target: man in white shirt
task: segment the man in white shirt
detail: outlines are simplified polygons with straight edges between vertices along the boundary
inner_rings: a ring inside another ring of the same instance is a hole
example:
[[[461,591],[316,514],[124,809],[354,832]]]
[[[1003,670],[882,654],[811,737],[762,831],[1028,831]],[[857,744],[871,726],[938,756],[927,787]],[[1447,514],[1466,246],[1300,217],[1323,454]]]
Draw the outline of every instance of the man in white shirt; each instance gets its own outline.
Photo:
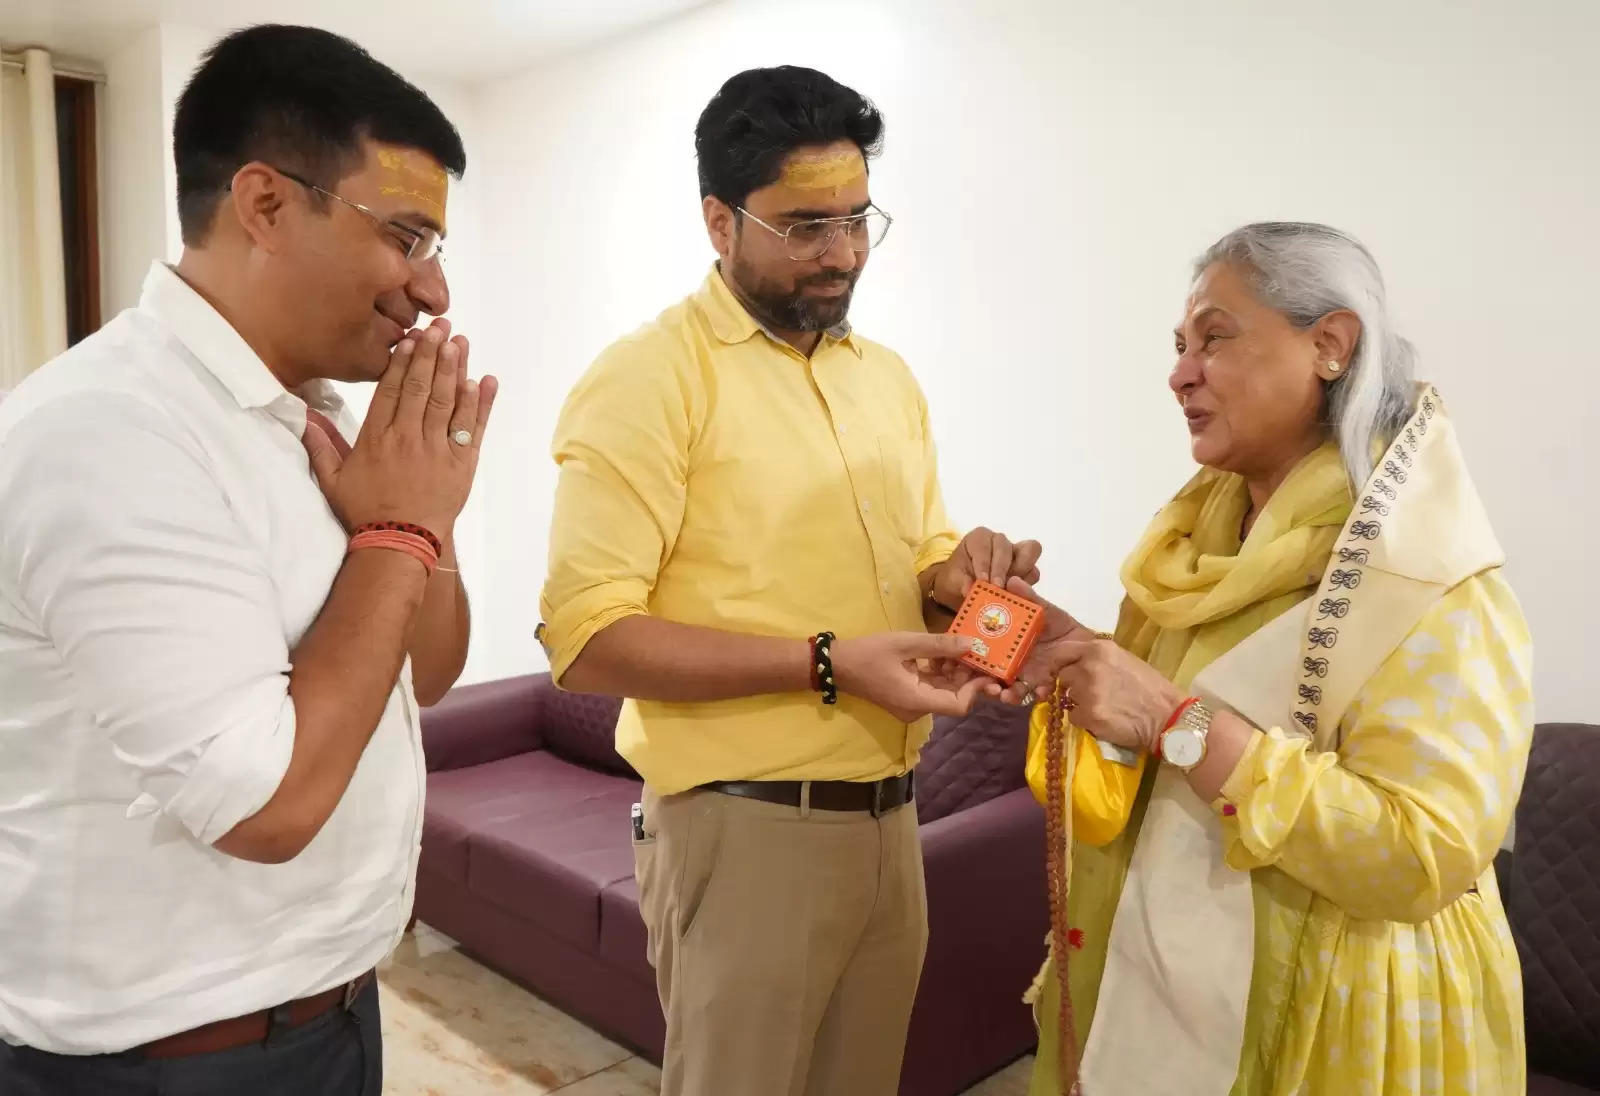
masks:
[[[0,1091],[9,1096],[92,1094],[379,1096],[382,1075],[374,968],[402,936],[412,903],[425,781],[417,710],[449,689],[464,662],[469,622],[450,532],[470,488],[496,382],[467,379],[467,345],[442,322],[411,332],[418,314],[443,314],[449,295],[438,257],[448,179],[466,160],[457,131],[425,95],[345,39],[304,27],[242,30],[215,45],[179,101],[173,136],[185,249],[177,268],[153,265],[140,304],[23,382],[0,406],[0,1023]],[[328,380],[379,382],[359,435]]]

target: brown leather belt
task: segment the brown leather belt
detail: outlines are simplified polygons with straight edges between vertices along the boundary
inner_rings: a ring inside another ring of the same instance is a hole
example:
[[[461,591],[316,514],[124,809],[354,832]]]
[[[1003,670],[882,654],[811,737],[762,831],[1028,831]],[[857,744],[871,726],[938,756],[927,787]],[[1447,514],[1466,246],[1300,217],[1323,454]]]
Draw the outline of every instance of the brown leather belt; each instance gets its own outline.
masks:
[[[346,984],[277,1007],[211,1023],[136,1047],[132,1052],[146,1058],[171,1059],[207,1054],[267,1041],[275,1026],[293,1028],[306,1024],[337,1006],[349,1009],[375,974],[369,971]]]
[[[720,781],[702,785],[706,790],[798,808],[801,804],[803,783],[810,783],[809,804],[811,808],[832,811],[866,811],[876,817],[911,802],[914,797],[914,773],[907,773],[902,776],[871,782],[823,781]]]

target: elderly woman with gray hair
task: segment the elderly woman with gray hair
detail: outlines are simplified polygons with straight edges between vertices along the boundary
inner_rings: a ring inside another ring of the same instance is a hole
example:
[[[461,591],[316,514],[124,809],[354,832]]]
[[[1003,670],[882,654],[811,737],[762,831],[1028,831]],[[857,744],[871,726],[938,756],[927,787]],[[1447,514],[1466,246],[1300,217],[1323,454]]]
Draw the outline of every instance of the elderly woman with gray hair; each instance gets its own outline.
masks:
[[[1028,781],[1045,801],[1048,738],[1065,726],[1053,817],[1072,827],[1069,897],[1055,919],[1050,959],[1034,991],[1042,1036],[1032,1093],[1098,1096],[1328,1096],[1521,1093],[1525,1086],[1520,975],[1491,865],[1520,790],[1532,728],[1530,635],[1500,568],[1504,561],[1437,390],[1413,384],[1413,348],[1391,328],[1381,275],[1369,251],[1345,233],[1314,224],[1249,224],[1220,240],[1201,259],[1176,337],[1171,385],[1184,414],[1199,472],[1158,514],[1120,573],[1127,594],[1114,637],[1099,636],[1056,607],[1009,700],[1036,700]]]

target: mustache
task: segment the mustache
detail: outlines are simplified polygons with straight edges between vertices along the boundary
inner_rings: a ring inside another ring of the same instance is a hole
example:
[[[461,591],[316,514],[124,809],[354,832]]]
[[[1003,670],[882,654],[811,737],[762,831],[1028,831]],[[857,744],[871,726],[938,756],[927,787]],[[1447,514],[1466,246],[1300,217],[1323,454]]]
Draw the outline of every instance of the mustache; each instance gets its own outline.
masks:
[[[797,279],[795,283],[796,290],[813,286],[828,288],[838,286],[853,287],[859,276],[859,271],[848,273],[815,275]]]

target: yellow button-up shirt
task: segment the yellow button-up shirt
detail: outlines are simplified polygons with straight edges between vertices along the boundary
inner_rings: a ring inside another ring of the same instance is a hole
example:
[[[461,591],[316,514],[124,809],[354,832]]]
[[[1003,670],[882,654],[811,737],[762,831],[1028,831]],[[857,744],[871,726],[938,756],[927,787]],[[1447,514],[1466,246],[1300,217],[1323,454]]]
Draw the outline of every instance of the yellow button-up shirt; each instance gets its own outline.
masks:
[[[810,359],[764,331],[713,270],[699,292],[604,352],[571,392],[558,423],[552,452],[560,470],[550,539],[550,570],[541,601],[545,644],[557,682],[593,635],[634,613],[738,633],[800,639],[825,629],[845,638],[886,630],[924,629],[919,573],[951,556],[959,540],[946,521],[926,405],[919,387],[900,356],[843,328],[826,335]],[[849,695],[830,708],[814,692],[701,703],[625,702],[617,730],[618,750],[661,795],[715,780],[876,780],[910,770],[928,736],[929,720],[907,725],[876,706]]]

